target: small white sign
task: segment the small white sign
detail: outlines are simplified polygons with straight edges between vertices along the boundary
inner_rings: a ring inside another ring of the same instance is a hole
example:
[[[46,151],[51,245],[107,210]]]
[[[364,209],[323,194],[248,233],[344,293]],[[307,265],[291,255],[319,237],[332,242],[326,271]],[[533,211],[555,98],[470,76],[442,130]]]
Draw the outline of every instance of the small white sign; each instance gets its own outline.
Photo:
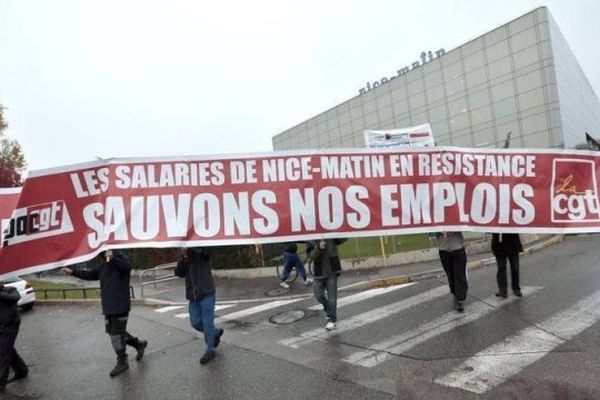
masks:
[[[368,130],[364,131],[365,143],[366,147],[371,148],[404,148],[427,147],[431,147],[435,146],[433,135],[430,124],[426,123],[418,126],[400,129],[380,130]]]

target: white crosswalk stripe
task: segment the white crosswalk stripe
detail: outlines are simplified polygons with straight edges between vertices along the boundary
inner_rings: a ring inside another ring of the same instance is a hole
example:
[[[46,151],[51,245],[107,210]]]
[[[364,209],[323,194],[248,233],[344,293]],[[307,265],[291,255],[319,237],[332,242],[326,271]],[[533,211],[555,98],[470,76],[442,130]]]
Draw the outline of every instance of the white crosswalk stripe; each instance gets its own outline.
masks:
[[[358,314],[348,319],[345,319],[337,323],[337,329],[330,331],[325,331],[322,327],[304,332],[297,336],[285,339],[279,341],[279,343],[289,347],[296,348],[316,340],[322,340],[335,335],[361,327],[380,320],[401,312],[407,309],[442,296],[449,294],[447,286],[441,286],[399,301]]]
[[[399,285],[372,289],[338,299],[337,306],[339,308],[362,301],[371,298],[381,295],[393,292],[393,291],[408,287],[416,284],[416,282]],[[322,304],[318,304],[309,308],[311,310],[319,310],[323,309]]]
[[[498,310],[497,306],[499,306],[516,301],[518,297],[512,297],[508,299],[500,300],[496,296],[492,296],[480,302],[476,302],[469,305],[465,313],[457,313],[455,310],[444,314],[442,316],[401,334],[392,337],[384,341],[371,346],[369,350],[360,351],[352,354],[344,359],[344,361],[355,365],[372,368],[386,361],[394,354],[400,354],[436,336],[450,331],[460,326],[465,325]],[[542,288],[538,287],[524,287],[522,291],[525,297],[537,292]]]
[[[600,317],[600,289],[572,306],[548,318],[534,326],[526,328],[515,334],[489,347],[470,358],[448,374],[434,381],[439,384],[453,387],[480,394],[500,384],[516,374],[524,368],[539,360],[558,346],[573,338],[598,321]]]
[[[229,320],[236,320],[248,316],[279,307],[297,302],[305,299],[303,298],[299,298],[295,299],[278,300],[252,307],[239,311],[228,314],[223,315],[216,319],[216,323],[223,322]]]
[[[156,309],[153,311],[160,313],[164,313],[180,309],[186,307],[182,305],[178,306],[167,306]]]

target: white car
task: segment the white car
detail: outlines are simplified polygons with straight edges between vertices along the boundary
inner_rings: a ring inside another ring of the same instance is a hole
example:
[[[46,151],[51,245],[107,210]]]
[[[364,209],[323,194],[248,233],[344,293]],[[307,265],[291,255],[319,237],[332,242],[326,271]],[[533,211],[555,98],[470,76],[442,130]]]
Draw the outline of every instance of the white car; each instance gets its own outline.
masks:
[[[5,285],[8,286],[15,287],[18,291],[21,297],[17,305],[24,310],[29,310],[33,308],[36,299],[33,287],[32,288],[31,284],[21,278],[17,277],[9,278],[4,280]]]

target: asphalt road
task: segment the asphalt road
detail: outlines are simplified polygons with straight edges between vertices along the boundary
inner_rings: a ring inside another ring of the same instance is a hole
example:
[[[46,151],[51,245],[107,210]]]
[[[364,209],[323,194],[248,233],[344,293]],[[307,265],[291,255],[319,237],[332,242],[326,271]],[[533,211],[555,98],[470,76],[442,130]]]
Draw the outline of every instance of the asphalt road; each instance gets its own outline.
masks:
[[[130,370],[121,376],[110,379],[108,373],[115,361],[98,306],[37,307],[25,314],[17,347],[31,368],[31,375],[26,380],[9,385],[9,398],[72,399],[361,399],[600,399],[600,322],[600,255],[599,236],[582,236],[523,258],[521,278],[524,298],[496,299],[495,267],[486,268],[471,272],[469,296],[464,314],[456,313],[444,279],[429,279],[408,286],[341,293],[338,329],[328,334],[323,330],[325,321],[313,298],[220,304],[217,314],[225,332],[217,357],[212,363],[202,366],[198,362],[205,344],[190,328],[185,309],[137,307],[131,313],[129,331],[150,341],[146,357],[138,363],[130,356]],[[284,319],[303,314],[303,318],[290,323],[276,324],[269,319]]]

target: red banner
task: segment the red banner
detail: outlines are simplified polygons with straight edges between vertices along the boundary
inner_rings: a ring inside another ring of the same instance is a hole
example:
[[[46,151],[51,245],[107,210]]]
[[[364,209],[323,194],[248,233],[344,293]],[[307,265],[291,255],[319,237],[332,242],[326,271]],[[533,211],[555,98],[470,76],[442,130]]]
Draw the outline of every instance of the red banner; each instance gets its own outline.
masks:
[[[600,163],[600,153],[570,150],[495,150],[447,148],[419,150],[378,150],[374,149],[292,152],[227,156],[153,159],[115,159],[34,172],[28,177],[11,218],[3,221],[2,250],[0,254],[0,276],[19,270],[24,274],[88,260],[106,248],[205,246],[261,243],[329,237],[353,237],[438,231],[463,231],[541,233],[600,232],[600,213],[597,173]]]

